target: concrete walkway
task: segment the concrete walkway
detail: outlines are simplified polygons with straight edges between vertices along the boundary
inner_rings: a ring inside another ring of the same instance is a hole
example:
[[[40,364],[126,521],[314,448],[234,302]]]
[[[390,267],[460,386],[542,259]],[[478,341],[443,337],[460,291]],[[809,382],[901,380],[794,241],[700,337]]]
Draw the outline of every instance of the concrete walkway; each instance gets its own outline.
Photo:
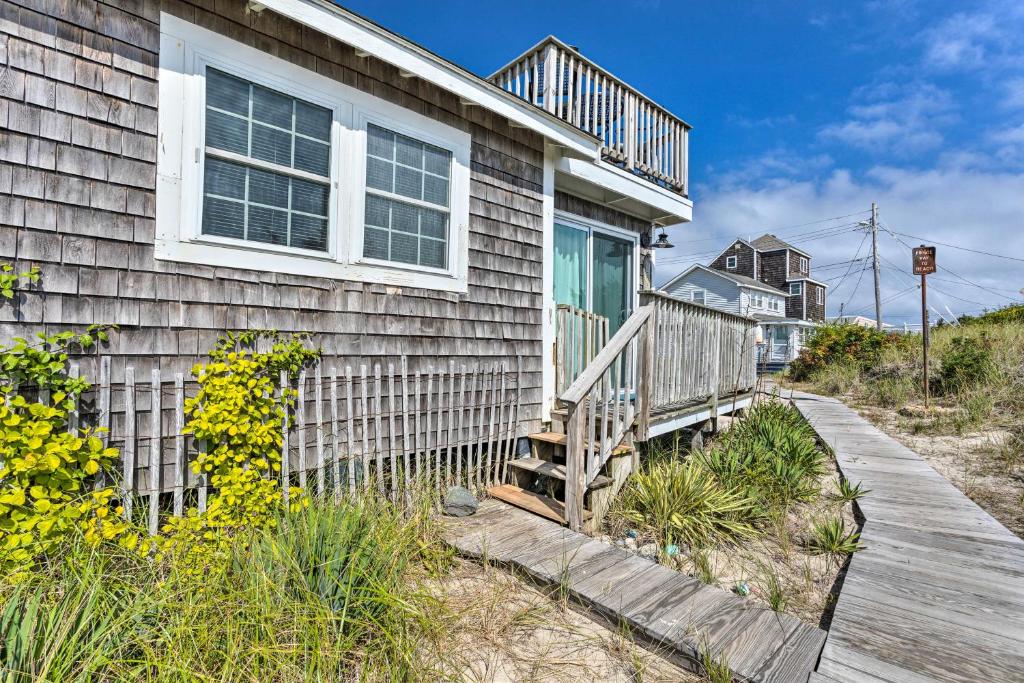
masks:
[[[464,555],[513,567],[544,583],[562,587],[582,604],[597,611],[616,624],[623,623],[654,646],[658,654],[694,671],[703,645],[717,658],[724,656],[739,681],[805,682],[814,668],[826,633],[791,616],[762,608],[723,589],[707,586],[692,578],[618,548],[582,535],[541,517],[492,499],[484,502],[475,516],[446,520],[446,540]]]
[[[865,521],[861,538],[867,549],[854,555],[842,586],[818,667],[810,681],[889,681],[907,683],[930,681],[1024,681],[1024,543],[948,482],[914,452],[883,433],[838,400],[799,392],[792,394],[793,403],[835,453],[843,475],[853,483],[862,482],[871,492],[857,503]]]

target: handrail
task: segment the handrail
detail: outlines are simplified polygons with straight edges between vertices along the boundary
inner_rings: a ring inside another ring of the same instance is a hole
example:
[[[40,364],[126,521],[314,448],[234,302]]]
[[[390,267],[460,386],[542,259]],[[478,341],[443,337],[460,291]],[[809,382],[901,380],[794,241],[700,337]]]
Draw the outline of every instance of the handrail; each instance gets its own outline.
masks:
[[[601,376],[602,372],[607,370],[651,316],[653,312],[653,306],[642,306],[633,313],[589,364],[585,370],[559,398],[562,402],[576,404],[580,402]]]
[[[687,307],[703,310],[712,311],[717,315],[745,322],[751,322],[755,324],[759,322],[756,318],[713,308],[707,305],[681,299],[660,290],[643,290],[639,292],[642,304],[646,300],[657,299],[669,300]]]

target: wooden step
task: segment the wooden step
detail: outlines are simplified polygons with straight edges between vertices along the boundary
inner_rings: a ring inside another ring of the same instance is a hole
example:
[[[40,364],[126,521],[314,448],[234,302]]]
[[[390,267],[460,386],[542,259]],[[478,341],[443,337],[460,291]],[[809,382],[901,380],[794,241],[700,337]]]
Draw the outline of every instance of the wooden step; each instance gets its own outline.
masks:
[[[561,524],[567,524],[567,518],[565,514],[565,507],[563,503],[549,497],[531,492],[512,485],[500,485],[488,489],[488,494],[493,497],[504,501],[510,504]],[[584,522],[594,516],[592,512],[584,510]]]
[[[565,446],[567,439],[567,435],[565,434],[550,432],[541,432],[528,435],[529,439],[555,445]],[[633,453],[633,448],[621,444],[612,449],[611,456],[629,455]],[[599,449],[601,444],[596,441],[594,445],[595,451]],[[589,448],[588,442],[584,441],[584,448]]]
[[[555,479],[564,481],[566,474],[566,466],[563,464],[559,464],[531,457],[512,460],[508,463],[515,468],[539,474]],[[603,475],[598,475],[588,488],[590,490],[602,488],[612,484],[612,479]]]

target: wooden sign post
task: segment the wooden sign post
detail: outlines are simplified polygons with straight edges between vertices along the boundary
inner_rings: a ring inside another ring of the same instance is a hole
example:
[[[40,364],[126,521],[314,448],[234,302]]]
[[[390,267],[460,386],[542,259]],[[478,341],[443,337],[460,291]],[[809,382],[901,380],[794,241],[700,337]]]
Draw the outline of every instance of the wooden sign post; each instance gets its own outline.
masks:
[[[929,328],[927,302],[926,276],[936,271],[936,248],[922,245],[913,249],[913,273],[921,276],[922,326],[923,368],[923,391],[925,408],[929,408],[928,353],[930,332]]]

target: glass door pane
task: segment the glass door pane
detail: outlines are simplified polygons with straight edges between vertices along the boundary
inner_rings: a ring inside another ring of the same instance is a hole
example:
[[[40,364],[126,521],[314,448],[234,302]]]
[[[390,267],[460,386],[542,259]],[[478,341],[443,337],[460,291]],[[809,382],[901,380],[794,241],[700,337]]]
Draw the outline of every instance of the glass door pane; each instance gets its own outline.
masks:
[[[587,309],[587,231],[555,223],[554,246],[555,255],[554,262],[554,296],[557,304],[567,304],[582,309]]]
[[[632,309],[633,295],[632,287],[633,243],[596,231],[592,232],[592,311],[609,319],[609,333],[613,335],[627,318]]]

